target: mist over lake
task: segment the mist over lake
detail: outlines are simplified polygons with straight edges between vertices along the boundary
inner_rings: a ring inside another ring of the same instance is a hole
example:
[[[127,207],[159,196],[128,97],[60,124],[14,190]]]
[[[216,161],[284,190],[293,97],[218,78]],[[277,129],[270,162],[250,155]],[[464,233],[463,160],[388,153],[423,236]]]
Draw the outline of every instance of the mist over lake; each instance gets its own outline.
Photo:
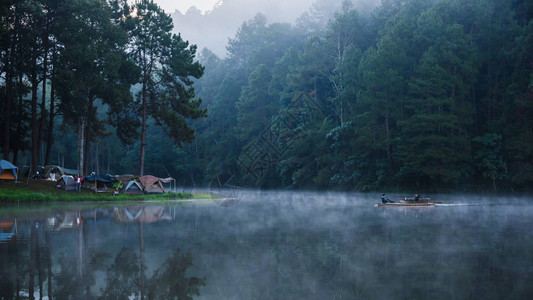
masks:
[[[379,194],[323,192],[271,192],[249,190],[233,202],[202,200],[185,202],[145,203],[105,203],[61,204],[1,207],[0,218],[3,232],[0,244],[2,283],[0,290],[3,298],[12,299],[18,289],[25,296],[29,291],[30,279],[34,284],[34,294],[51,295],[58,300],[67,297],[91,299],[102,298],[112,299],[132,295],[158,299],[171,295],[187,295],[196,299],[528,299],[533,293],[531,283],[533,272],[533,203],[531,197],[506,197],[466,195],[430,195],[432,199],[443,202],[433,207],[372,207],[381,200]],[[406,196],[390,194],[391,199]],[[8,234],[10,223],[13,234]]]

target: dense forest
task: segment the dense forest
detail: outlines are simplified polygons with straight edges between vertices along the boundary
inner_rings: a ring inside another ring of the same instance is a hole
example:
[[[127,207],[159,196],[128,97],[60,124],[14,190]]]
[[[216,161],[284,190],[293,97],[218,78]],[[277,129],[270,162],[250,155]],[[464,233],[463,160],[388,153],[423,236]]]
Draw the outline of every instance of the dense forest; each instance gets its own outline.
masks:
[[[294,23],[271,23],[260,13],[244,23],[229,41],[224,59],[205,48],[197,53],[195,47],[172,33],[172,19],[150,1],[138,1],[130,8],[124,1],[80,0],[59,4],[52,0],[3,1],[0,9],[2,129],[1,142],[4,157],[20,165],[56,164],[101,173],[150,173],[157,176],[173,176],[183,186],[230,185],[267,188],[338,189],[366,191],[382,189],[445,190],[497,190],[503,192],[524,190],[533,185],[533,2],[525,0],[383,0],[373,11],[360,10],[349,1],[343,1],[342,8],[330,16],[320,8],[328,3],[320,0]]]

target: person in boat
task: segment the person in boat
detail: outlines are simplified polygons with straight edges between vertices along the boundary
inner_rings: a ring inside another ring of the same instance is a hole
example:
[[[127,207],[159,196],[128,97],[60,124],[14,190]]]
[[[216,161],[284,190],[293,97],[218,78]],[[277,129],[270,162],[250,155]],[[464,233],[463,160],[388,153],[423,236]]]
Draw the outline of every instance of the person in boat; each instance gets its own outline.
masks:
[[[419,194],[415,194],[414,200],[415,202],[419,202],[420,200],[420,195]]]
[[[382,200],[381,198],[383,204],[388,203],[393,203],[395,202],[389,199],[386,199],[386,194],[382,194]]]

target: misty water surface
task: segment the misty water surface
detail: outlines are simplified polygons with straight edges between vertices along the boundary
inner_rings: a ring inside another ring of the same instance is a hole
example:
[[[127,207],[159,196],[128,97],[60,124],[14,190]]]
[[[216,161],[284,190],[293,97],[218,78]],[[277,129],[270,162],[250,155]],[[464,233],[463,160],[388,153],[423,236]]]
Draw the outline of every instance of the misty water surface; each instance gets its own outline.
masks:
[[[196,299],[529,299],[533,292],[533,200],[528,197],[489,197],[430,195],[434,200],[442,201],[443,205],[432,207],[372,207],[380,199],[379,194],[314,193],[308,192],[249,192],[245,193],[240,201],[223,203],[209,201],[153,203],[97,203],[2,207],[0,218],[3,232],[0,244],[1,298],[10,299],[18,292],[27,296],[31,280],[35,295],[52,293],[54,299],[107,299],[118,299],[122,296],[133,295],[162,300],[168,295],[189,296]],[[393,200],[401,195],[387,195]]]

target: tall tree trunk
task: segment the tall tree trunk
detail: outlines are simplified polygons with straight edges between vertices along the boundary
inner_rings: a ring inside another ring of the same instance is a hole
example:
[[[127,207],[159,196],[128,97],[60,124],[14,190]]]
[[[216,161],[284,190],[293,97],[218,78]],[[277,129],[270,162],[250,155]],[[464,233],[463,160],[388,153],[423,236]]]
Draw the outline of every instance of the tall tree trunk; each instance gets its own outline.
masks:
[[[18,120],[22,120],[23,116],[23,110],[24,112],[23,105],[23,94],[22,90],[23,82],[23,74],[19,72],[18,85],[17,84],[18,89],[17,93],[18,99],[18,109],[16,113],[17,118]],[[18,165],[18,153],[21,147],[20,147],[15,144],[13,148],[14,157],[13,158],[13,162]],[[22,122],[18,121],[20,122],[17,122],[17,127],[16,131],[21,133]]]
[[[6,66],[6,93],[4,109],[5,113],[4,112],[3,137],[3,149],[4,157],[7,161],[9,159],[10,145],[10,130],[11,122],[10,118],[11,114],[12,92],[12,65],[10,61],[11,57],[9,54],[10,51],[7,51]]]
[[[18,151],[15,147],[12,152],[13,152],[13,161],[12,159],[13,164],[18,165]]]
[[[141,144],[140,155],[139,176],[143,176],[144,172],[145,146],[146,148],[146,133],[147,123],[146,125],[147,117],[147,99],[146,101],[147,95],[147,90],[146,84],[147,86],[147,81],[146,76],[143,81],[142,98],[142,121],[141,140]]]
[[[86,175],[83,173],[84,167],[84,163],[85,159],[84,159],[85,137],[85,131],[86,121],[85,116],[83,116],[79,119],[78,124],[78,170],[80,177],[84,177]]]
[[[39,128],[38,130],[37,115],[37,90],[38,86],[36,70],[34,69],[32,72],[31,85],[32,83],[31,110],[31,131],[32,151],[31,149],[32,157],[32,172],[35,173],[38,169],[39,155],[38,134]],[[34,67],[36,64],[36,58],[34,58]]]
[[[100,174],[99,165],[99,146],[98,148],[99,143],[95,143],[95,160],[94,158],[96,173],[99,174]]]
[[[89,102],[87,109],[88,115],[87,113],[87,118],[85,130],[85,136],[84,157],[84,166],[83,173],[85,176],[88,174],[89,166],[89,157],[90,151],[91,137],[92,139],[91,132],[92,122],[93,108],[94,110],[93,104],[94,100],[91,96],[91,100]]]
[[[83,149],[84,153],[84,166],[83,173],[85,176],[90,173],[88,172],[89,168],[89,164],[90,144],[90,140],[91,136],[90,135],[91,118],[89,116],[85,129],[85,144]]]
[[[39,127],[38,138],[38,148],[41,149],[42,142],[44,138],[44,131],[46,115],[46,88],[48,61],[48,40],[46,35],[43,39],[43,62],[42,93],[41,106],[40,104],[41,110],[41,114]],[[46,166],[46,162],[44,165]]]
[[[54,78],[52,73],[51,82],[51,91],[50,102],[48,126],[46,144],[47,144],[45,158],[45,165],[48,165],[50,163],[50,159],[51,149],[53,141],[53,137],[54,117],[55,94],[54,85]],[[54,55],[55,57],[55,53],[54,51]],[[58,160],[58,164],[60,163]]]

